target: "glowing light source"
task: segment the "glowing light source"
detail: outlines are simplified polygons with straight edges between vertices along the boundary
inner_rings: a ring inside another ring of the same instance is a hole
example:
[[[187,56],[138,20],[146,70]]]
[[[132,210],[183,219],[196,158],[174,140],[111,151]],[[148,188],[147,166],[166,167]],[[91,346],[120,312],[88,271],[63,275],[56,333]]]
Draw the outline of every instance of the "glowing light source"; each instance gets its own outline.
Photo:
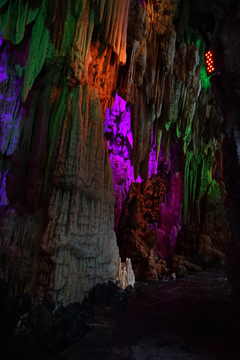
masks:
[[[213,72],[215,69],[214,63],[213,54],[211,51],[207,51],[209,52],[205,53],[205,59],[207,74],[208,76],[213,73]]]

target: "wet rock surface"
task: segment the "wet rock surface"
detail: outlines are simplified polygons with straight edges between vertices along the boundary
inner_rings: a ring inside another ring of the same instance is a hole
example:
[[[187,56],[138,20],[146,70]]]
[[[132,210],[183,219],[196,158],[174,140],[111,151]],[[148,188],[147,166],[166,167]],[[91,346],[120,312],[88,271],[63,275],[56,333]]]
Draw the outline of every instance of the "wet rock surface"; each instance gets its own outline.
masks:
[[[192,274],[175,281],[170,281],[166,278],[157,282],[138,282],[123,310],[115,308],[99,307],[95,317],[89,321],[88,325],[92,327],[92,331],[60,354],[48,358],[54,360],[73,360],[77,359],[86,360],[121,360],[125,359],[134,360],[155,360],[159,359],[170,360],[240,360],[240,350],[230,301],[231,287],[223,270],[219,269],[212,269],[201,273]]]

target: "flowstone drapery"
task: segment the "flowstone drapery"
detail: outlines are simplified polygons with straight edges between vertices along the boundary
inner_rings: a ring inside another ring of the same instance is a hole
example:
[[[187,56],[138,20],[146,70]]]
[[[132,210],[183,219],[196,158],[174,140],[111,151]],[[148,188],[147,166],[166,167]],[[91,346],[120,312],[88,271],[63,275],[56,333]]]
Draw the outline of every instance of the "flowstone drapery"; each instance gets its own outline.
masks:
[[[38,303],[47,292],[51,292],[58,305],[81,300],[96,283],[116,279],[118,266],[118,254],[113,224],[114,193],[107,144],[103,136],[103,124],[106,107],[111,105],[119,66],[126,62],[127,21],[129,2],[107,0],[95,1],[15,1],[0,3],[1,53],[1,86],[3,94],[1,111],[2,119],[1,148],[3,167],[1,178],[1,188],[6,189],[9,205],[3,204],[1,222],[1,275],[10,285],[10,295],[30,291]]]
[[[158,266],[159,257],[166,259],[178,252],[190,259],[204,258],[206,264],[216,260],[225,263],[224,248],[230,237],[229,227],[225,217],[224,205],[225,193],[222,170],[222,145],[223,137],[219,130],[222,117],[211,92],[210,81],[207,77],[204,60],[204,41],[198,31],[189,26],[190,6],[189,1],[176,2],[172,1],[158,2],[152,0],[140,3],[136,0],[131,0],[128,21],[127,62],[120,71],[117,92],[113,109],[107,109],[104,130],[108,141],[115,193],[115,225],[121,257],[131,257],[135,274],[138,278],[155,279],[166,271],[164,266]],[[132,196],[139,187],[139,182],[145,182],[137,196]],[[159,180],[156,187],[154,175],[158,175]],[[139,206],[141,196],[146,196]],[[150,254],[155,252],[156,259]],[[165,191],[160,191],[161,186]]]
[[[223,137],[218,130],[222,117],[215,103],[204,65],[205,43],[198,30],[190,26],[190,1],[158,0],[85,0],[27,1],[13,0],[0,2],[1,45],[0,50],[1,127],[0,148],[1,152],[0,199],[1,211],[0,274],[10,285],[10,295],[29,291],[39,303],[47,292],[51,292],[58,305],[81,300],[96,283],[116,279],[118,266],[118,252],[113,227],[117,233],[119,248],[125,258],[130,256],[136,276],[157,279],[167,269],[164,259],[178,252],[190,258],[203,253],[207,261],[213,261],[217,256],[224,263],[224,246],[230,235],[223,206],[226,193],[223,180]],[[234,136],[238,139],[239,129],[234,127]]]

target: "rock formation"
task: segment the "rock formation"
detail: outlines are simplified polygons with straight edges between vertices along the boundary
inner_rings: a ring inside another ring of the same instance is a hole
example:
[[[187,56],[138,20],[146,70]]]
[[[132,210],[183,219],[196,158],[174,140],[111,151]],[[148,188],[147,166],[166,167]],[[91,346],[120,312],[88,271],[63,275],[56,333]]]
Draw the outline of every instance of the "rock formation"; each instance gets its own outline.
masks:
[[[111,170],[106,142],[103,136],[103,124],[106,107],[111,103],[119,66],[126,62],[127,17],[130,1],[52,1],[25,2],[17,1],[1,2],[0,26],[1,30],[1,99],[2,105],[1,151],[2,155],[1,188],[5,189],[9,205],[3,212],[1,219],[1,275],[10,285],[10,295],[28,291],[32,293],[39,302],[47,291],[51,291],[58,305],[82,300],[87,293],[96,283],[116,279],[118,262],[116,239],[113,229],[113,215],[114,199]],[[4,207],[8,202],[3,203],[3,194],[0,202]]]
[[[179,5],[173,2],[157,3],[149,0],[143,7],[138,1],[130,1],[127,49],[127,64],[120,69],[119,84],[113,108],[107,110],[104,131],[108,141],[115,193],[115,226],[122,258],[131,257],[136,277],[159,278],[155,268],[147,276],[148,266],[143,266],[143,259],[150,259],[149,249],[144,245],[148,236],[154,254],[166,259],[178,252],[188,258],[193,258],[203,253],[206,262],[215,261],[218,257],[223,265],[225,261],[225,245],[230,237],[230,233],[223,206],[225,195],[222,170],[222,145],[223,137],[218,128],[223,118],[215,103],[206,71],[204,59],[204,42],[199,32],[188,25],[190,6],[186,0]],[[156,193],[151,177],[155,173],[159,178],[159,184],[165,183],[164,190],[156,201],[154,197],[147,197],[147,189],[149,185],[152,193]],[[155,237],[149,234],[154,227]],[[141,180],[145,182],[139,192]],[[151,218],[145,214],[151,212]],[[138,271],[139,266],[145,270]],[[137,224],[133,221],[137,217]]]
[[[132,183],[124,208],[117,233],[121,257],[124,259],[129,256],[132,260],[133,269],[137,279],[153,280],[157,280],[162,274],[166,272],[166,264],[164,260],[159,260],[157,256],[154,252],[154,249],[158,234],[152,225],[159,222],[159,209],[162,197],[165,191],[166,187],[160,176],[154,174],[150,180],[148,180],[146,184]]]
[[[192,4],[189,0],[124,0],[81,0],[37,1],[3,0],[0,4],[0,103],[1,123],[0,146],[1,155],[0,192],[0,276],[9,283],[10,296],[29,291],[38,304],[49,291],[58,306],[82,300],[97,283],[116,279],[118,268],[118,244],[123,261],[130,257],[136,278],[157,279],[166,271],[166,259],[177,253],[191,259],[201,254],[207,263],[218,259],[225,264],[225,247],[231,236],[224,208],[225,199],[232,207],[235,221],[229,221],[236,240],[239,236],[237,226],[239,204],[238,185],[235,179],[233,191],[231,179],[237,177],[239,134],[237,119],[238,75],[232,79],[237,60],[231,53],[239,47],[234,35],[237,30],[238,18],[231,8],[232,0],[225,8],[215,4],[213,8],[216,18],[211,47],[216,49],[219,35],[224,52],[218,54],[220,76],[214,75],[210,81],[205,68],[204,53],[209,41],[206,28],[194,24]],[[236,26],[230,36],[228,17]],[[219,129],[228,123],[224,136]],[[226,164],[230,153],[232,164]],[[211,82],[215,94],[216,104],[211,88]],[[230,100],[225,103],[225,96]]]
[[[126,262],[122,263],[121,260],[120,256],[119,258],[118,269],[117,280],[119,280],[121,284],[122,289],[126,289],[129,285],[130,286],[134,287],[135,281],[135,276],[134,272],[132,268],[131,259],[127,258],[126,257]]]

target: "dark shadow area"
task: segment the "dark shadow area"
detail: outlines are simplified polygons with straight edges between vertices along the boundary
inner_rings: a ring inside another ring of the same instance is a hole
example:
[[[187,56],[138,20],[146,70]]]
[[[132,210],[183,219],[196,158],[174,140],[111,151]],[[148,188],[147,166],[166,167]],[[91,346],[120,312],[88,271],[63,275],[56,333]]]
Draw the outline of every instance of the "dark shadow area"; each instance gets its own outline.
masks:
[[[120,360],[124,359],[137,360],[153,360],[157,359],[180,360],[190,359],[195,360],[238,360],[240,356],[240,350],[230,301],[231,287],[227,280],[225,271],[221,269],[209,269],[204,272],[195,274],[173,281],[166,278],[159,282],[138,282],[123,310],[106,308],[99,309],[96,315],[89,323],[93,330],[78,342],[67,349],[62,354],[49,358],[57,360],[73,360],[77,359],[86,360]]]

